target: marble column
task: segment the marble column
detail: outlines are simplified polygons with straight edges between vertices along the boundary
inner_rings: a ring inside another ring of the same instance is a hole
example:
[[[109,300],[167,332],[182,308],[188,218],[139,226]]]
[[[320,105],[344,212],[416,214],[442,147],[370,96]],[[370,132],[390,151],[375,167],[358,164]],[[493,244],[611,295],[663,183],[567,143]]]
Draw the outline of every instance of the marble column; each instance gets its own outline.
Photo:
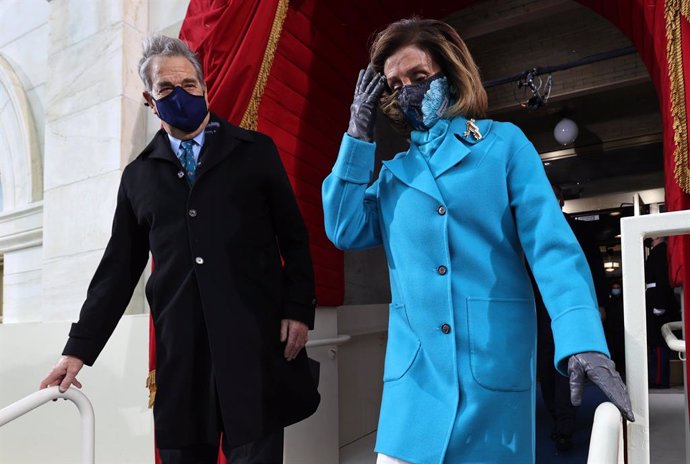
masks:
[[[141,99],[142,86],[137,73],[137,65],[141,52],[141,41],[148,28],[148,0],[52,0],[50,4],[48,24],[49,38],[45,142],[44,191],[43,320],[76,319],[89,283],[109,239],[118,186],[122,171],[128,160],[146,145],[146,112]],[[144,312],[145,306],[141,282],[127,311],[133,313]]]

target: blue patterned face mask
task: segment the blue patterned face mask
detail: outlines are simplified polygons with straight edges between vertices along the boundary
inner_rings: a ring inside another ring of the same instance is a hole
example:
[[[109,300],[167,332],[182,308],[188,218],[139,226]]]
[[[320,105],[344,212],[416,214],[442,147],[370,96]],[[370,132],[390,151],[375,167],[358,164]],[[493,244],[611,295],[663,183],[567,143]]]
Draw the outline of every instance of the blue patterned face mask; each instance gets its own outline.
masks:
[[[423,81],[403,86],[397,97],[400,108],[406,120],[414,130],[424,131],[428,130],[434,125],[447,109],[449,102],[449,89],[447,79],[443,74],[437,73]]]

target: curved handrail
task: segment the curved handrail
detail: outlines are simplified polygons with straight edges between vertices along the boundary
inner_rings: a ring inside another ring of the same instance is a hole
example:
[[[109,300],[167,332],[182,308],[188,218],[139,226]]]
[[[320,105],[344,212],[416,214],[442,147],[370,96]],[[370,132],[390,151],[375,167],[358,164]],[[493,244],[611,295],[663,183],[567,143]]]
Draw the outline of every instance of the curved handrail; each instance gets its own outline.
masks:
[[[622,432],[622,418],[619,410],[611,402],[604,402],[597,407],[594,417],[589,449],[587,464],[617,464],[619,461],[619,451],[621,446]]]
[[[62,394],[56,386],[37,391],[19,400],[0,410],[0,427],[50,401],[60,398],[72,401],[77,407],[80,413],[82,434],[82,464],[95,464],[95,420],[93,408],[88,398],[83,393],[76,389],[71,387]]]
[[[686,352],[686,347],[685,340],[679,340],[673,332],[673,330],[681,330],[683,327],[683,323],[679,321],[664,324],[661,328],[661,332],[669,348],[670,349],[677,352],[684,353]]]

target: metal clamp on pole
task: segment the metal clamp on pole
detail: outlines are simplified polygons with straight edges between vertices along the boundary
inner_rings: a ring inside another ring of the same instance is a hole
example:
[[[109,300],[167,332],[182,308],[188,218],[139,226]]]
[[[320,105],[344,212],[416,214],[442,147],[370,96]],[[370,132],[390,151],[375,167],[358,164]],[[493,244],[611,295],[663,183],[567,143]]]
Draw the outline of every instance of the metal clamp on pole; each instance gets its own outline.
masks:
[[[328,356],[331,360],[335,359],[337,354],[338,346],[348,342],[352,337],[349,335],[343,334],[336,337],[312,340],[307,342],[306,347],[311,348],[322,347],[329,346]]]
[[[83,393],[76,389],[71,387],[62,394],[56,386],[37,391],[19,400],[0,410],[0,427],[16,419],[46,403],[59,398],[70,400],[76,405],[79,411],[81,419],[82,439],[82,464],[95,464],[95,420],[93,408],[89,400]]]
[[[683,330],[683,325],[682,321],[677,321],[664,324],[661,328],[661,332],[669,348],[674,351],[681,353],[680,356],[683,361],[685,360],[685,356],[686,348],[685,340],[679,340],[673,332],[673,330]]]

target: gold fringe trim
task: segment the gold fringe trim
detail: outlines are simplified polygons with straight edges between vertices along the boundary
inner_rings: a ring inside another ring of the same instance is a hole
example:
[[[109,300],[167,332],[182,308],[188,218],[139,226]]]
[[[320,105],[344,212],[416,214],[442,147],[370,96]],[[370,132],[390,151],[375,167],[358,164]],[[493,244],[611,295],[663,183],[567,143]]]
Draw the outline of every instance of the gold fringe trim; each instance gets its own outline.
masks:
[[[287,15],[289,4],[289,0],[279,0],[271,30],[258,77],[254,87],[250,101],[241,121],[240,126],[247,129],[256,130],[258,126],[258,113],[260,104],[267,82],[275,55],[285,19]]]
[[[666,0],[665,7],[665,15],[667,46],[667,58],[669,66],[670,89],[672,121],[675,147],[673,155],[674,159],[674,176],[683,193],[690,194],[690,167],[688,163],[687,109],[685,103],[685,85],[683,73],[683,61],[681,43],[681,25],[683,20],[690,21],[690,3],[686,0]]]
[[[146,382],[146,387],[148,388],[149,392],[148,404],[148,408],[152,408],[154,403],[157,389],[156,380],[156,370],[154,369],[149,372]]]

